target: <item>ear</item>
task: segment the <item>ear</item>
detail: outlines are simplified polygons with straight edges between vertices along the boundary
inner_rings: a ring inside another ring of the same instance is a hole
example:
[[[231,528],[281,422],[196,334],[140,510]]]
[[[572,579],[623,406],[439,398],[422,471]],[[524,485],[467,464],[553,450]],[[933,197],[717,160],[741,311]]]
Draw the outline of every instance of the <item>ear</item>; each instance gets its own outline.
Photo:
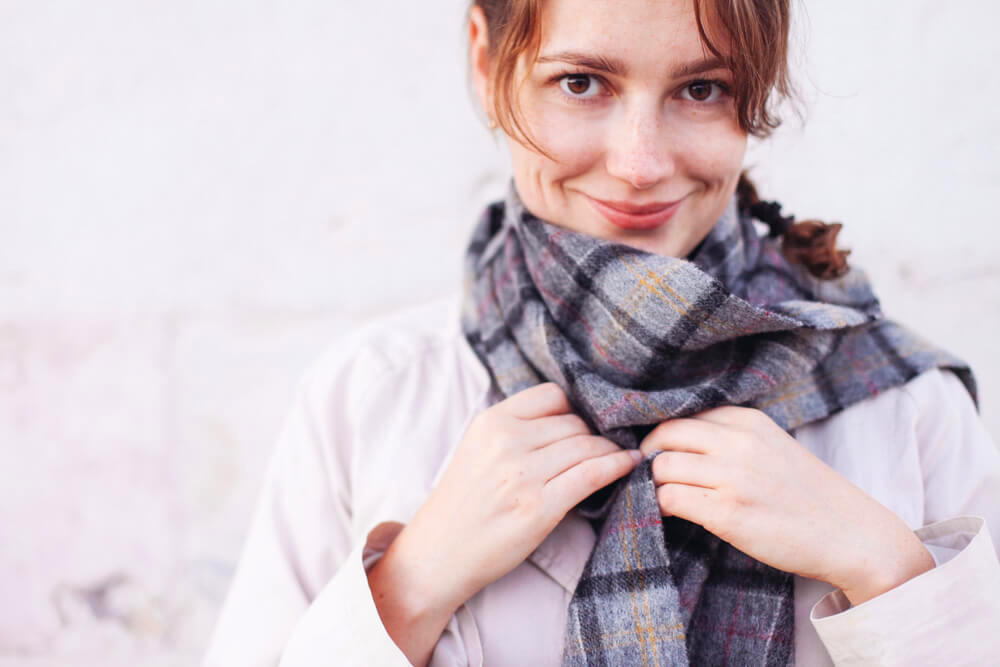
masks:
[[[475,91],[481,107],[488,118],[493,118],[492,93],[489,77],[490,68],[488,32],[485,14],[479,5],[473,5],[470,9],[469,13],[468,32],[470,73]]]

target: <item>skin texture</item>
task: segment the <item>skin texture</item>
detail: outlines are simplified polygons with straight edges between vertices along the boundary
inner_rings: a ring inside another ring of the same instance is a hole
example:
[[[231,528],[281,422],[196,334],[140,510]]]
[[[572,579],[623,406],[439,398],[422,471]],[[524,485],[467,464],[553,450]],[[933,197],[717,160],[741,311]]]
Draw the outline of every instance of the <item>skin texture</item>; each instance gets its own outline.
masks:
[[[732,74],[720,68],[682,77],[678,71],[706,59],[689,0],[548,0],[543,8],[540,59],[571,51],[618,62],[625,70],[611,73],[561,62],[518,63],[523,82],[517,101],[529,132],[548,156],[508,137],[516,188],[528,209],[539,217],[566,228],[671,256],[686,256],[706,235],[732,198],[747,145],[727,89]],[[633,470],[637,458],[605,439],[589,433],[557,386],[550,383],[528,389],[480,413],[466,433],[439,484],[369,574],[370,588],[385,629],[412,663],[424,666],[452,614],[477,591],[512,570],[538,546],[570,509],[591,493]],[[896,516],[802,447],[763,413],[746,408],[724,407],[660,424],[642,441],[642,453],[663,452],[654,458],[653,471],[661,511],[693,521],[764,563],[840,587],[854,605],[861,603],[933,567],[933,559],[910,529]],[[623,229],[602,216],[590,198],[644,205],[653,202],[680,202],[670,220],[648,229]],[[484,110],[492,109],[485,18],[473,7],[469,25],[471,77]]]
[[[698,524],[753,557],[776,568],[826,582],[841,589],[855,606],[888,590],[933,567],[934,561],[915,534],[894,514],[802,446],[762,412],[753,409],[728,406],[705,411],[690,418],[676,419],[661,423],[640,444],[644,455],[659,451],[651,466],[659,504],[664,515],[676,515]]]
[[[632,471],[641,456],[638,451],[623,451],[611,441],[591,434],[583,421],[573,413],[564,392],[554,383],[543,383],[523,391],[483,411],[472,422],[439,484],[369,574],[369,583],[378,612],[390,636],[414,665],[426,665],[437,641],[455,610],[483,587],[501,577],[527,558],[569,511],[590,494]]]
[[[544,4],[539,60],[570,51],[621,62],[626,71],[614,74],[563,62],[539,62],[530,67],[521,59],[517,76],[525,78],[517,102],[534,141],[552,157],[548,157],[514,140],[509,143],[516,187],[527,208],[542,219],[584,233],[670,256],[686,256],[704,237],[729,203],[740,175],[748,137],[739,127],[731,94],[732,75],[727,68],[715,68],[695,75],[677,76],[681,67],[702,64],[709,55],[700,39],[691,3],[687,0],[661,2],[608,0],[583,3],[572,0],[553,0]],[[665,224],[651,230],[624,230],[610,223],[591,203],[592,198],[638,204],[682,201],[676,214]],[[474,63],[473,79],[485,109],[492,107],[482,59]],[[558,77],[567,73],[577,76],[561,83]]]

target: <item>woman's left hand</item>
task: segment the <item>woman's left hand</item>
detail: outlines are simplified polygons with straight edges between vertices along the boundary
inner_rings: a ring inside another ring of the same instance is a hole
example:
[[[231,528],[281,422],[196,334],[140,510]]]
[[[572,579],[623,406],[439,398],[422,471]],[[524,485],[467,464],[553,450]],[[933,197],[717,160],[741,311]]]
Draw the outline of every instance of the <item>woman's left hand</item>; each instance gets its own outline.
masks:
[[[751,557],[779,569],[826,582],[841,589],[855,606],[894,587],[935,566],[930,553],[900,518],[811,453],[763,413],[750,408],[720,407],[686,418],[669,420],[658,425],[640,444],[644,455],[663,450],[652,462],[652,472],[661,511],[698,524]]]

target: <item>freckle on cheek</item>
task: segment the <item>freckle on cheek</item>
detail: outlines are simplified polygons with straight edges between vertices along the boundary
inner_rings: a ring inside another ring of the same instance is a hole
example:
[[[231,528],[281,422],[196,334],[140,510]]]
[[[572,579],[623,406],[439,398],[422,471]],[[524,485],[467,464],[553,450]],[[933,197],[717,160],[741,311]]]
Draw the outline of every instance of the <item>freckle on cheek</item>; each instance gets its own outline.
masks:
[[[550,133],[541,145],[546,146],[557,162],[566,165],[584,162],[588,160],[600,150],[600,142],[596,140],[591,133],[581,131],[571,132],[564,131]]]

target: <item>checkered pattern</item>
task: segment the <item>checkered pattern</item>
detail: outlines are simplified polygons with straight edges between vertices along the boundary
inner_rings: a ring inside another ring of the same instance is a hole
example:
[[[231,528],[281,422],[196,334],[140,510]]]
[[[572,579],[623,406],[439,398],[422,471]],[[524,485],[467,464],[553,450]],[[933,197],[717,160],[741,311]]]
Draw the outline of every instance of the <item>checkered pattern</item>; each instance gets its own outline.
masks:
[[[856,269],[833,281],[822,281],[783,258],[776,241],[759,236],[750,217],[738,214],[735,201],[688,260],[657,255],[556,227],[527,213],[511,184],[506,200],[489,206],[475,231],[467,253],[463,330],[492,376],[494,401],[544,381],[556,381],[567,393],[575,409],[595,431],[630,449],[656,424],[725,404],[760,408],[786,430],[826,417],[934,366],[953,368],[975,398],[975,384],[967,365],[881,317],[879,305],[864,275]],[[586,508],[604,518],[597,543],[570,604],[564,658],[567,665],[785,665],[793,663],[794,612],[791,575],[760,563],[694,524],[675,518],[661,519],[648,459],[611,493],[595,494]]]

